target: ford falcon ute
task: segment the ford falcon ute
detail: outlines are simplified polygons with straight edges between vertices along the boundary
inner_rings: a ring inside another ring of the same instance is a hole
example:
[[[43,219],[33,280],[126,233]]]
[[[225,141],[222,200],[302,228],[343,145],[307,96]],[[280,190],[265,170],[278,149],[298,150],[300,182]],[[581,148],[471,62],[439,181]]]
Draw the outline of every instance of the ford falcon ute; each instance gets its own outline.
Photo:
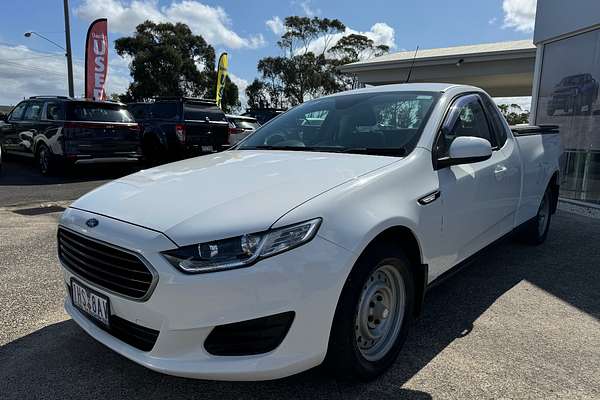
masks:
[[[63,214],[58,227],[58,251],[67,290],[65,308],[76,323],[94,338],[124,356],[155,371],[183,377],[225,380],[267,380],[291,375],[324,363],[332,373],[347,379],[371,380],[394,364],[414,319],[420,314],[427,289],[454,268],[472,259],[488,246],[510,234],[535,246],[545,241],[558,199],[560,138],[553,126],[510,128],[489,96],[477,87],[437,83],[391,85],[349,91],[309,101],[273,119],[228,150],[144,170],[109,183],[79,198]]]

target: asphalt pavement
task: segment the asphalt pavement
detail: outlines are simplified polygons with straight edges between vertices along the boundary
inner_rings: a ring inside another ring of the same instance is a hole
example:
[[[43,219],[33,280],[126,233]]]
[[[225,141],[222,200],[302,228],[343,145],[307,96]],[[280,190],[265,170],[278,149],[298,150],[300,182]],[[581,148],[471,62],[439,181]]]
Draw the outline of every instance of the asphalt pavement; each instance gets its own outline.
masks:
[[[0,175],[0,206],[41,203],[73,200],[104,183],[138,170],[142,167],[137,164],[115,165],[100,165],[72,166],[53,176],[45,177],[39,173],[33,159],[19,158],[14,156],[4,161]]]
[[[56,256],[55,234],[61,208],[83,193],[127,171],[87,171],[64,177],[43,178],[37,175],[32,166],[11,162],[0,177],[0,399],[251,399],[499,399],[600,399],[600,220],[560,211],[553,219],[548,241],[542,246],[534,247],[508,242],[493,247],[481,258],[431,290],[427,295],[424,314],[415,324],[400,357],[392,369],[376,381],[369,383],[336,382],[319,368],[285,379],[266,382],[216,382],[175,378],[150,371],[118,355],[90,338],[69,319],[62,307],[65,292]]]

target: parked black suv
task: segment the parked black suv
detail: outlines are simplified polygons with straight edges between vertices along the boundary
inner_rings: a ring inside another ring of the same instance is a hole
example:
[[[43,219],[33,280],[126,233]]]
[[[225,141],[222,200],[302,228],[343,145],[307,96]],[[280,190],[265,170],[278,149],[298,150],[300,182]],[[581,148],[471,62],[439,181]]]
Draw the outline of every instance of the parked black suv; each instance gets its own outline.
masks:
[[[49,174],[60,164],[70,163],[79,164],[106,162],[136,162],[142,157],[140,145],[140,132],[139,127],[127,110],[124,104],[113,102],[100,102],[57,96],[35,96],[18,103],[5,118],[5,123],[0,130],[0,144],[3,153],[19,155],[36,159],[42,174]]]
[[[286,109],[278,108],[259,108],[253,109],[251,108],[246,110],[246,112],[241,116],[246,116],[255,118],[261,125],[263,125],[272,119],[278,116],[286,111]]]
[[[150,103],[132,103],[128,105],[128,109],[142,128],[142,140],[143,152],[148,161],[152,163],[159,163],[222,150],[228,145],[229,128],[227,119],[223,111],[217,107],[215,101],[209,100],[180,97],[161,97]]]

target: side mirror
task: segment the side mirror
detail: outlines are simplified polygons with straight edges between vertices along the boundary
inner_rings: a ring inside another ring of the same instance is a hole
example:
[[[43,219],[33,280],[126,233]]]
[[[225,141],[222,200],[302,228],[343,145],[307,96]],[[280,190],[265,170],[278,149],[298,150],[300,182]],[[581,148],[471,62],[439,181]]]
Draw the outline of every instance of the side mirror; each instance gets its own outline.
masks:
[[[438,167],[445,167],[462,164],[474,163],[486,160],[490,158],[492,154],[492,148],[491,143],[487,140],[482,138],[461,136],[454,139],[449,148],[449,156],[438,160]]]

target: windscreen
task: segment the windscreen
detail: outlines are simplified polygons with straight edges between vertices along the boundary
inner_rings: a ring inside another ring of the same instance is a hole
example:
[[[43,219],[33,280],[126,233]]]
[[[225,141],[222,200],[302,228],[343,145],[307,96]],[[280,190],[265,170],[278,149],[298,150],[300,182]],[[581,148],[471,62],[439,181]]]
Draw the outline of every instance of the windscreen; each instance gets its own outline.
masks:
[[[107,122],[127,123],[134,122],[133,118],[124,106],[117,104],[112,104],[94,103],[90,102],[88,103],[70,103],[67,112],[67,119],[74,121]]]
[[[225,114],[215,105],[196,103],[184,103],[184,120],[194,120],[205,121],[207,117],[211,121],[225,121]]]
[[[236,149],[286,149],[314,151],[350,152],[354,151],[367,153],[371,150],[397,150],[395,154],[408,154],[416,145],[432,110],[439,97],[439,93],[431,92],[402,92],[363,93],[342,95],[314,100],[296,107],[263,126],[239,145]],[[377,155],[383,151],[371,151]]]

